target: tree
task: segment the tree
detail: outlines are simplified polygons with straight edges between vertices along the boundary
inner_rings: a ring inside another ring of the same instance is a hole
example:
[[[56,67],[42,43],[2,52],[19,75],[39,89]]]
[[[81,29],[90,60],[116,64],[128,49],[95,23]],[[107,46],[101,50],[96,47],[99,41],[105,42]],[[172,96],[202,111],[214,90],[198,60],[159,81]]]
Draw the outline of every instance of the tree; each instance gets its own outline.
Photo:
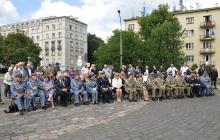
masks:
[[[88,37],[88,62],[93,63],[94,63],[95,59],[94,61],[95,57],[94,59],[94,53],[100,46],[104,44],[104,41],[100,38],[95,36],[97,35],[93,34],[90,34],[89,32]]]
[[[10,34],[6,37],[0,37],[0,63],[7,65],[14,64],[20,61],[26,62],[28,59],[28,57],[30,57],[32,62],[35,64],[33,65],[38,65],[41,59],[39,56],[41,49],[40,47],[35,44],[34,43],[32,39],[26,36],[21,32],[17,31],[18,32]]]
[[[182,45],[183,45],[182,38],[181,38],[183,34],[181,25],[175,17],[167,10],[169,9],[168,5],[159,5],[158,9],[154,10],[151,14],[141,18],[139,22],[140,28],[141,26],[140,34],[142,38],[144,41],[144,50],[141,51],[147,52],[143,55],[144,64],[145,63],[150,66],[155,65],[161,65],[161,64],[167,67],[171,64],[169,63],[173,63],[177,66],[180,66],[184,61],[184,56],[181,51]]]
[[[106,44],[102,44],[97,50],[95,54],[96,64],[97,62],[98,66],[102,66],[105,64],[114,64],[118,69],[120,65],[120,32],[119,30],[115,30],[114,32],[113,30],[113,35],[109,38]],[[142,55],[140,51],[142,46],[142,42],[138,34],[135,33],[131,31],[124,31],[122,32],[123,44],[123,63],[126,64],[131,64],[138,65],[138,60],[141,55]]]

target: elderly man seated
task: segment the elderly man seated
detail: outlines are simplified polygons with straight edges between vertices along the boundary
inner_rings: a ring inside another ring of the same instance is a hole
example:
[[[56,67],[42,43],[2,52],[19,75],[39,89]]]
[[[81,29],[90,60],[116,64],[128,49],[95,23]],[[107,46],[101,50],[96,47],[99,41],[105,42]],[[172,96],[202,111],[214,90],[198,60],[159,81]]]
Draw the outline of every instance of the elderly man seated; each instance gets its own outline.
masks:
[[[202,76],[200,78],[200,88],[201,86],[200,95],[202,96],[207,95],[205,96],[210,96],[214,95],[214,89],[215,87],[211,84],[211,80],[208,75],[207,72],[208,71],[204,71]]]

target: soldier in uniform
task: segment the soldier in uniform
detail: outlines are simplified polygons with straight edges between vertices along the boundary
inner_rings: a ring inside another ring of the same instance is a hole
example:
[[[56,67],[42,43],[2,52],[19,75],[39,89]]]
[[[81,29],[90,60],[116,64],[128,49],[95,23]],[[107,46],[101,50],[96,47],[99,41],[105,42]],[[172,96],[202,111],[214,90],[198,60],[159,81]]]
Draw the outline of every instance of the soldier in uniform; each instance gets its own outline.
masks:
[[[157,84],[159,91],[159,97],[161,97],[161,99],[165,99],[166,97],[165,93],[166,91],[166,84],[164,79],[165,75],[165,71],[164,73],[163,71],[157,79]]]
[[[176,77],[176,81],[177,85],[179,91],[178,92],[177,98],[185,98],[185,92],[184,92],[186,89],[188,98],[190,95],[191,89],[188,85],[188,84],[185,79],[179,71]]]
[[[128,76],[128,78],[125,83],[125,90],[129,95],[129,101],[132,102],[132,101],[137,102],[137,91],[136,87],[137,89],[137,84],[132,73],[131,72]]]
[[[177,94],[178,96],[178,89],[175,78],[172,76],[172,72],[169,72],[168,75],[167,79],[166,77],[166,82],[167,96],[169,96],[169,97],[173,95],[174,100],[176,97]]]
[[[21,115],[25,114],[23,113],[23,109],[25,109],[25,108],[23,104],[23,100],[25,97],[26,84],[22,79],[22,74],[19,74],[15,75],[15,81],[11,84],[10,88],[12,95],[12,99],[13,99],[17,100],[15,101],[19,111],[20,116]],[[26,99],[29,101],[29,98]]]
[[[200,83],[198,78],[197,73],[196,71],[193,71],[190,76],[187,80],[187,82],[191,88],[191,94],[192,92],[191,97],[193,98],[195,96],[200,97],[200,93],[199,95],[200,89]]]
[[[79,74],[76,74],[74,79],[71,80],[70,89],[71,93],[74,94],[75,99],[74,104],[75,106],[79,106],[80,100],[80,95],[84,96],[83,97],[83,103],[86,105],[88,105],[88,95],[85,89],[84,90],[84,86],[82,80],[80,78]]]
[[[148,91],[149,89],[152,93],[152,97],[151,95],[153,101],[156,101],[156,92],[158,88],[157,89],[157,84],[155,76],[154,78],[154,73],[150,73],[149,78],[147,80],[147,85]]]
[[[28,82],[27,80],[28,94],[30,96],[34,96],[34,100],[35,100],[35,96],[36,96],[40,97],[40,101],[41,107],[42,109],[46,109],[45,102],[46,102],[45,100],[46,96],[45,98],[43,83],[38,79],[36,74],[34,72],[31,76],[31,78]],[[33,105],[34,109],[36,107],[35,102],[36,101],[33,101]],[[28,109],[30,105],[30,104],[31,103],[26,104],[28,105]]]
[[[96,77],[94,73],[92,73],[89,75],[89,79],[86,83],[86,88],[88,93],[92,94],[92,102],[93,104],[97,104],[98,102],[98,85],[96,79]]]
[[[137,92],[143,94],[143,97],[145,102],[149,102],[148,92],[147,89],[146,84],[144,84],[143,79],[141,74],[136,76],[137,88]]]

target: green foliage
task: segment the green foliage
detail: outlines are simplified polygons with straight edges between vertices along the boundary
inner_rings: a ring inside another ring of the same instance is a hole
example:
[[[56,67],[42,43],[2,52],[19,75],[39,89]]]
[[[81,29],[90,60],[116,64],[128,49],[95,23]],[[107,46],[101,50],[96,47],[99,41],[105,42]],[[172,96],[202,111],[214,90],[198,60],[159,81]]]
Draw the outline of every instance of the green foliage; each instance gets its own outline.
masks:
[[[198,67],[198,65],[197,64],[193,64],[192,67],[192,69],[193,71],[197,69]]]
[[[176,18],[167,10],[169,9],[168,5],[159,5],[158,9],[155,10],[149,15],[141,18],[139,22],[141,28],[140,33],[144,42],[145,46],[143,51],[146,52],[144,56],[145,59],[143,59],[146,64],[150,66],[155,65],[161,65],[161,64],[167,67],[172,63],[177,66],[180,66],[184,61],[184,56],[181,52],[180,50],[182,47],[183,43],[181,39],[182,35],[183,34],[181,30],[182,28],[180,24]]]
[[[38,65],[41,59],[39,56],[41,49],[40,47],[35,44],[34,43],[32,39],[26,36],[22,33],[21,32],[17,32],[17,33],[10,34],[6,37],[0,37],[0,63],[7,65],[14,64],[21,61],[25,62],[27,61],[27,57],[31,57],[31,61],[35,64],[33,65]]]
[[[118,69],[120,65],[120,32],[119,30],[115,30],[114,32],[113,30],[113,35],[111,36],[106,44],[102,44],[97,50],[95,54],[96,62],[98,66],[102,66],[105,64],[114,64]],[[126,64],[130,64],[138,65],[138,60],[141,54],[140,53],[141,48],[142,46],[142,42],[138,34],[135,33],[131,31],[123,31],[122,33],[123,43],[122,41],[123,47],[123,63]]]
[[[104,45],[104,41],[100,38],[95,35],[96,34],[90,34],[89,32],[88,37],[88,62],[93,63],[94,63],[95,59],[94,61],[95,58],[94,57],[94,53],[103,43]]]

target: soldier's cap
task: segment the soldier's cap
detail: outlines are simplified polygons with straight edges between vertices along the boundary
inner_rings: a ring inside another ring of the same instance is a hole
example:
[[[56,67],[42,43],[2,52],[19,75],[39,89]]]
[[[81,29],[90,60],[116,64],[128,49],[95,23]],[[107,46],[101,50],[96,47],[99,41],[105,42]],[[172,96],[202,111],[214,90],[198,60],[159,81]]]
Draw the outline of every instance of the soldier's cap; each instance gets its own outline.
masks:
[[[197,74],[197,71],[194,71],[191,73],[196,74]]]
[[[169,72],[168,75],[172,75],[172,72]]]
[[[17,77],[22,78],[22,74],[18,74],[14,77]]]

